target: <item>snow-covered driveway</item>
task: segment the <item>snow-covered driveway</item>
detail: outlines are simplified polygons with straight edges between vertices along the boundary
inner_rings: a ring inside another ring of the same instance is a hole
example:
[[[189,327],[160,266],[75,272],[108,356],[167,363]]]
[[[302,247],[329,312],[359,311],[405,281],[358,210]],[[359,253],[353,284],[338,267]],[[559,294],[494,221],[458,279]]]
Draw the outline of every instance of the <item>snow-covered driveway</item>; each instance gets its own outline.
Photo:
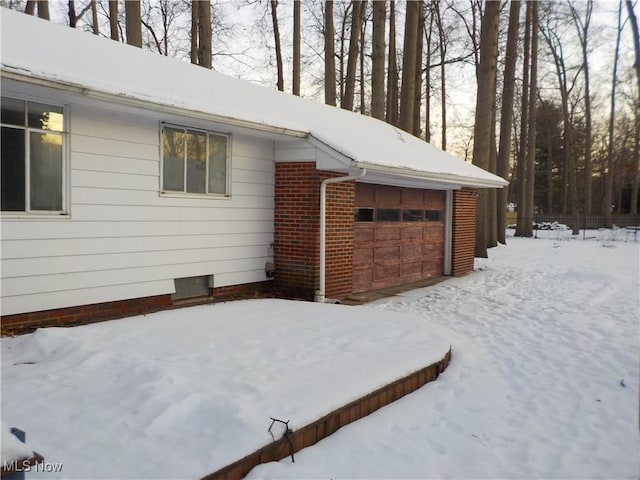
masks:
[[[295,465],[287,460],[257,467],[249,476],[260,478],[638,478],[639,420],[638,364],[640,321],[639,243],[566,240],[510,239],[508,246],[489,250],[490,259],[477,261],[476,272],[463,278],[455,279],[367,307],[379,310],[417,313],[453,341],[453,361],[439,380],[340,431],[318,444],[297,454]]]

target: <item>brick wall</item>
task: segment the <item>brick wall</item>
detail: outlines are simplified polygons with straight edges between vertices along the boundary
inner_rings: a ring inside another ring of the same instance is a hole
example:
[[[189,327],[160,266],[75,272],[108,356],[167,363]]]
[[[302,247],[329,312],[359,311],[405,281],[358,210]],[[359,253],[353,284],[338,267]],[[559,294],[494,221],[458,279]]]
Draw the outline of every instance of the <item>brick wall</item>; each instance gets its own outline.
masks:
[[[271,295],[272,282],[266,281],[211,289],[211,296],[176,301],[172,300],[171,295],[163,295],[86,305],[4,316],[1,319],[1,325],[2,335],[26,333],[41,327],[60,326],[73,326],[156,312],[163,310],[200,304]]]
[[[312,299],[319,286],[319,236],[320,214],[320,186],[322,181],[328,178],[343,176],[340,174],[317,171],[313,162],[289,162],[276,164],[275,183],[275,230],[274,259],[276,268],[275,281],[277,290],[285,295],[308,299]],[[351,181],[329,185],[327,189],[327,205],[326,296],[330,298],[340,298],[352,292],[353,235],[355,196],[355,183]]]
[[[475,232],[476,216],[476,207],[477,199],[475,191],[463,189],[454,192],[453,209],[452,262],[452,275],[462,275],[473,271],[474,265]]]

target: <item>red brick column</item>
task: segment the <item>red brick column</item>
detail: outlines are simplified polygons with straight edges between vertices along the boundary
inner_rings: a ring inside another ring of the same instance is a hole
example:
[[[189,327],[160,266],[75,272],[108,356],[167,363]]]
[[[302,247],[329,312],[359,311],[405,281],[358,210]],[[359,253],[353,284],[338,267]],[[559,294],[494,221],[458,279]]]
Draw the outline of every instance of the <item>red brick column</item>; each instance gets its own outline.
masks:
[[[341,176],[341,174],[317,171],[313,162],[276,163],[275,182],[275,211],[274,258],[276,270],[275,279],[275,288],[286,295],[312,300],[319,285],[319,262],[320,184],[324,179]],[[330,298],[341,298],[352,292],[353,233],[355,198],[355,183],[351,181],[327,186],[327,235],[326,296]]]
[[[452,257],[452,275],[462,275],[473,271],[474,265],[475,234],[476,222],[476,212],[477,198],[474,190],[462,190],[454,191],[453,208]]]

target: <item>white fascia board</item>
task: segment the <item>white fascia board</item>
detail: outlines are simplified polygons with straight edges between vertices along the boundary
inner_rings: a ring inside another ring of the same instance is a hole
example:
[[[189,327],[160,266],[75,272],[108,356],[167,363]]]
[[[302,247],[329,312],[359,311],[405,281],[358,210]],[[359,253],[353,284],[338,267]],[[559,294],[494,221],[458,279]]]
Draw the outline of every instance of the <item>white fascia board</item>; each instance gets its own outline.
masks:
[[[196,110],[158,103],[141,99],[125,94],[115,94],[103,92],[68,82],[36,77],[24,69],[15,69],[3,64],[1,70],[2,78],[75,93],[88,98],[121,104],[138,108],[159,111],[201,119],[259,131],[292,137],[305,138],[309,137],[309,132],[297,130],[223,116]]]
[[[315,136],[313,134],[309,134],[307,139],[312,145],[325,153],[329,156],[335,159],[339,164],[341,169],[345,169],[347,170],[355,168],[355,161],[350,157],[344,154],[330,145],[319,139]],[[317,169],[323,169],[321,165],[317,165]]]
[[[488,178],[469,177],[448,173],[439,173],[424,171],[412,170],[403,168],[387,166],[365,162],[356,161],[354,167],[366,169],[370,172],[390,175],[392,176],[426,180],[441,184],[460,185],[464,187],[481,188],[502,188],[510,183],[499,177],[492,175],[496,179]]]

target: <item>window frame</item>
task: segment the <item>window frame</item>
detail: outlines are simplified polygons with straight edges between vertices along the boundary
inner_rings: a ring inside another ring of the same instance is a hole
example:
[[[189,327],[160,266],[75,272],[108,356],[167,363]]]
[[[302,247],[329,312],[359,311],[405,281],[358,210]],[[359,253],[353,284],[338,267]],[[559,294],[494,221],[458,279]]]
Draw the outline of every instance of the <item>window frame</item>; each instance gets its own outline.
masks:
[[[22,218],[37,219],[70,218],[70,156],[69,136],[70,130],[70,115],[71,109],[69,105],[62,102],[30,95],[10,94],[2,95],[2,98],[21,101],[27,103],[34,103],[61,108],[63,117],[62,131],[44,130],[28,126],[28,105],[25,110],[25,121],[23,125],[17,125],[0,122],[0,127],[17,129],[25,131],[25,150],[24,154],[25,176],[25,209],[18,211],[4,211],[0,209],[0,218],[13,218],[18,219]],[[61,210],[31,210],[31,160],[30,155],[31,151],[30,132],[49,134],[53,133],[61,135],[62,143],[61,149],[62,155],[62,170],[60,190],[61,194]]]
[[[232,182],[231,176],[232,172],[231,168],[232,150],[232,137],[230,133],[223,132],[185,125],[168,122],[161,122],[159,130],[160,154],[159,177],[159,195],[163,197],[189,198],[198,199],[219,199],[217,200],[231,199],[232,194],[231,190]],[[181,130],[186,134],[190,132],[201,133],[207,135],[207,142],[205,180],[205,187],[208,191],[209,185],[209,135],[226,138],[226,157],[225,165],[226,169],[225,188],[225,193],[199,193],[186,191],[187,173],[187,163],[186,158],[183,159],[185,176],[183,182],[185,190],[181,191],[173,190],[168,190],[164,188],[164,128]]]

